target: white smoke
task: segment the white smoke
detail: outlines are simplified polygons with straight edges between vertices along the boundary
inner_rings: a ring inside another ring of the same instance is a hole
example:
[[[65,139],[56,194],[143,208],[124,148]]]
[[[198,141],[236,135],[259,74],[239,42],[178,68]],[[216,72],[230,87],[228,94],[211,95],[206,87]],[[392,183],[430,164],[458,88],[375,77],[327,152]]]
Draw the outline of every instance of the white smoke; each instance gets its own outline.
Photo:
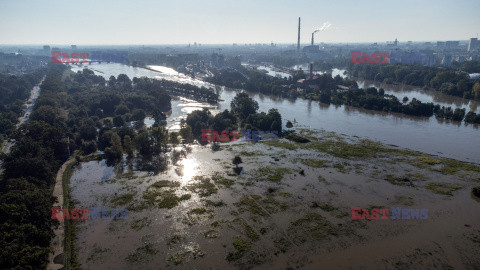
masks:
[[[314,31],[314,33],[321,32],[319,31],[324,31],[330,28],[331,27],[331,23],[329,22],[324,22],[322,26]]]

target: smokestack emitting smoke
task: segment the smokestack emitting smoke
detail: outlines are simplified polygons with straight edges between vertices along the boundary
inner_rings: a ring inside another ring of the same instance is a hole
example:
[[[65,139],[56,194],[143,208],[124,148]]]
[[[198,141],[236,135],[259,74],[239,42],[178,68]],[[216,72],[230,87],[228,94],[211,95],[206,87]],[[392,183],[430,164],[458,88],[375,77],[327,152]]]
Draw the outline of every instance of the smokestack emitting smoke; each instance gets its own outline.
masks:
[[[297,47],[297,51],[301,50],[300,49],[300,35],[301,23],[301,19],[299,16],[298,21],[298,36]]]
[[[318,32],[326,30],[330,28],[331,24],[330,22],[324,22],[322,26],[320,28],[315,30],[312,34],[311,46],[312,45],[314,45],[314,34]]]

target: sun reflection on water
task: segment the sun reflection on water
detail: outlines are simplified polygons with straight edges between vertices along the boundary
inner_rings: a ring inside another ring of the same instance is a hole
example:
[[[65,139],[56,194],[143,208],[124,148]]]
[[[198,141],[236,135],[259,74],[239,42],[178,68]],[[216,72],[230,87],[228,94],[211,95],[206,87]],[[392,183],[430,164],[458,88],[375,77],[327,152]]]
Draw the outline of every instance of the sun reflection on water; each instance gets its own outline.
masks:
[[[182,183],[185,184],[189,182],[197,175],[199,167],[199,165],[196,159],[191,157],[183,159],[180,163],[183,165],[183,175],[181,179]]]

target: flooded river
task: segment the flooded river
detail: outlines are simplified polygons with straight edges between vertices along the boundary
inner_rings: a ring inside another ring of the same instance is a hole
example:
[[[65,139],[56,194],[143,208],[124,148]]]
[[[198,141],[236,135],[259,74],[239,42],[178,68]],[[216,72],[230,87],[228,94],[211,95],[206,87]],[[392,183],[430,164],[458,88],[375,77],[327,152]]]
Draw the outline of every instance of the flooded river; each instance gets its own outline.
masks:
[[[251,95],[259,104],[260,111],[267,111],[271,108],[277,108],[282,115],[283,120],[296,120],[298,125],[308,127],[376,140],[381,142],[427,153],[472,162],[480,163],[480,131],[478,125],[474,125],[438,119],[434,117],[416,117],[397,114],[378,112],[345,106],[334,106],[301,99],[291,100],[257,94]],[[112,75],[127,74],[130,78],[145,76],[160,79],[165,79],[194,84],[198,86],[213,86],[196,79],[192,79],[169,68],[157,66],[150,66],[151,70],[119,64],[106,64],[94,64],[86,66],[108,79]],[[440,94],[407,87],[387,85],[379,85],[388,93],[401,97],[405,96],[414,97],[423,101],[431,101],[454,107],[464,107],[479,112],[476,103],[467,103],[461,99],[443,96]],[[172,101],[172,113],[167,120],[172,127],[177,125],[179,120],[194,107],[199,107],[198,104],[191,103],[186,100]],[[231,101],[236,94],[237,90],[224,89],[220,97],[223,101],[219,102],[218,110],[229,109]],[[344,75],[342,70],[334,69],[332,75]],[[71,69],[75,71],[81,69],[76,66]],[[369,87],[374,82],[364,82]]]

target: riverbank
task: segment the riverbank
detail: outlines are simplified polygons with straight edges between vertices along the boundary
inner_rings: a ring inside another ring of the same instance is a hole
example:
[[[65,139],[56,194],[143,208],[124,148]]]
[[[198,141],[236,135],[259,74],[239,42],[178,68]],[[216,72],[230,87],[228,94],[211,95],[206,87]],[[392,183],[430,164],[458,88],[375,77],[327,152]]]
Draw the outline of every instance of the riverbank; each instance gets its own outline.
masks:
[[[74,171],[71,179],[72,199],[78,202],[78,208],[87,208],[97,205],[107,208],[125,208],[129,210],[127,220],[81,220],[78,229],[78,258],[83,268],[146,269],[154,267],[207,268],[214,266],[224,269],[267,268],[315,268],[327,266],[350,268],[449,268],[469,268],[479,264],[480,214],[477,202],[470,197],[470,188],[480,183],[480,169],[477,165],[429,155],[359,138],[313,129],[297,130],[312,142],[304,144],[283,140],[259,143],[240,141],[222,144],[220,151],[214,152],[207,146],[193,145],[191,153],[163,173],[153,176],[147,172],[129,170],[127,165],[122,172],[116,173],[102,161],[83,162],[79,169]],[[351,220],[351,207],[428,209],[428,219],[394,220]],[[235,175],[232,159],[238,154],[242,159],[243,174]]]

